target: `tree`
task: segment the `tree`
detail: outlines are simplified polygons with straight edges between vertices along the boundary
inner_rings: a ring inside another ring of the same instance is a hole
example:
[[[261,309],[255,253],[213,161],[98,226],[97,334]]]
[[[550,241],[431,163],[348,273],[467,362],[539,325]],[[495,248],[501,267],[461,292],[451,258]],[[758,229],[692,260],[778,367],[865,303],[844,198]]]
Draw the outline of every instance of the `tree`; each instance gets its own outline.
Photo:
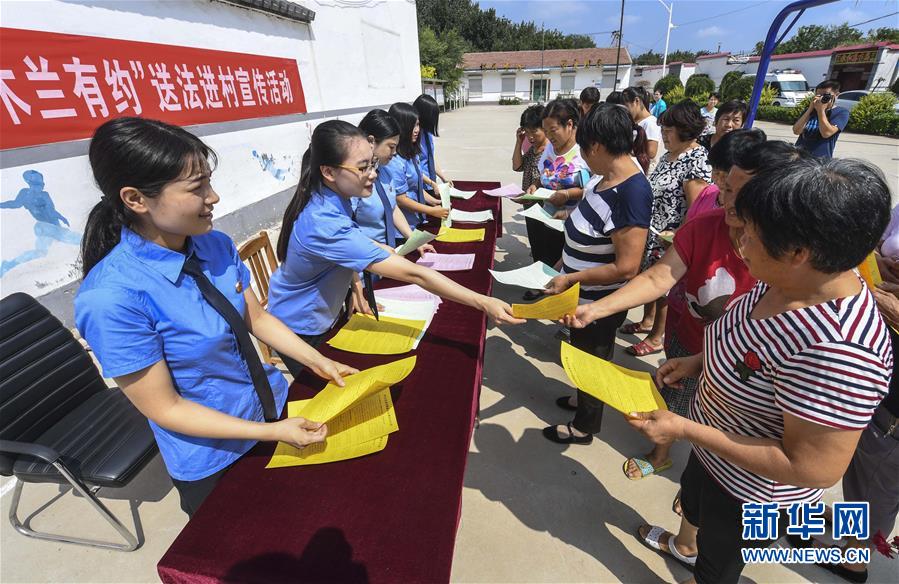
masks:
[[[450,29],[439,35],[429,28],[424,26],[419,32],[419,39],[420,61],[422,66],[432,67],[436,73],[436,77],[447,81],[447,90],[451,91],[457,86],[462,74],[461,66],[464,53],[468,51],[467,44],[457,31]]]
[[[650,50],[650,51],[643,53],[639,55],[632,60],[635,65],[662,65],[662,55],[654,52]]]
[[[723,78],[719,87],[718,92],[724,100],[724,97],[730,84],[731,84],[742,77],[743,73],[739,71],[728,71]]]
[[[755,81],[755,76],[747,76],[745,77],[741,77],[727,86],[724,90],[724,95],[722,96],[725,101],[738,100],[748,101],[751,97]]]
[[[706,74],[694,74],[689,77],[685,86],[685,95],[692,98],[703,93],[707,95],[715,90],[715,85],[713,80]]]
[[[895,43],[899,43],[899,28],[895,28],[883,27],[885,28],[870,29],[865,41],[872,42],[887,41]]]
[[[660,92],[664,95],[670,92],[675,87],[683,88],[683,85],[678,76],[672,74],[668,74],[660,79],[654,86],[654,90]]]
[[[866,39],[861,31],[848,25],[848,22],[840,25],[808,25],[800,27],[794,36],[778,45],[775,49],[774,54],[783,54],[831,49],[841,46],[863,43]],[[761,40],[755,47],[755,54],[761,54],[764,44]],[[891,29],[876,29],[882,30],[884,35],[889,36]],[[870,31],[868,40],[890,40],[888,39],[875,39],[869,36],[877,31]]]

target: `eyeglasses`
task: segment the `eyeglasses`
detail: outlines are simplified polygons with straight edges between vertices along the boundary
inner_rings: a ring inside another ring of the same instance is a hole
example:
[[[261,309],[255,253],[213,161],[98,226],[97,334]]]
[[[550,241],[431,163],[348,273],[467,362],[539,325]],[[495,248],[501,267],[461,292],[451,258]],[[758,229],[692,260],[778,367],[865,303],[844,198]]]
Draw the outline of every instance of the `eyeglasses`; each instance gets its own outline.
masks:
[[[373,172],[377,172],[380,165],[379,160],[375,157],[365,168],[360,168],[353,166],[340,164],[334,166],[351,171],[359,177],[357,178],[364,179]]]

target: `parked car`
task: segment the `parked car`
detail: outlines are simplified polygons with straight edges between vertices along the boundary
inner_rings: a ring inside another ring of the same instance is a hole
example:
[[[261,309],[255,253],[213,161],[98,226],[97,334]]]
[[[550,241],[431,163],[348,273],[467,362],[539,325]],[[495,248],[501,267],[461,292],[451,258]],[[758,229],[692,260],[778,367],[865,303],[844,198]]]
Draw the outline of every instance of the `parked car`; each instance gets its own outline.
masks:
[[[770,71],[765,77],[765,86],[773,89],[776,93],[772,105],[786,107],[794,107],[812,92],[805,78],[800,71],[789,69]],[[745,74],[744,77],[755,77],[755,74]]]
[[[834,105],[845,108],[851,111],[859,102],[861,98],[871,93],[870,91],[864,90],[851,90],[840,93]],[[899,115],[899,101],[896,102],[893,107],[895,112]]]

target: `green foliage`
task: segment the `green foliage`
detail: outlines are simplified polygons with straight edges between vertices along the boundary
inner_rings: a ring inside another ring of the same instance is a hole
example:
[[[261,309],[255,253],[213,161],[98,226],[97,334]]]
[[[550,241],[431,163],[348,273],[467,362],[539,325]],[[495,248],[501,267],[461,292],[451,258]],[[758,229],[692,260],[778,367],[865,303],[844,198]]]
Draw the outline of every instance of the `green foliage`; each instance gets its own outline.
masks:
[[[651,50],[647,52],[639,55],[632,60],[635,65],[661,65],[663,61],[663,57],[660,53],[656,53]]]
[[[885,27],[869,30],[866,36],[860,30],[850,27],[847,22],[840,25],[808,25],[800,27],[794,36],[782,43],[775,49],[774,54],[781,54],[831,49],[842,46],[883,41],[899,42],[899,28]],[[764,44],[761,40],[755,47],[755,54],[760,54]]]
[[[589,35],[566,34],[556,29],[541,30],[540,26],[533,22],[514,23],[508,19],[498,16],[493,8],[482,10],[477,3],[470,0],[417,0],[416,5],[420,35],[423,29],[430,28],[440,37],[450,30],[455,30],[471,47],[471,51],[509,51],[526,50],[592,48],[595,44]]]
[[[880,28],[869,30],[866,40],[870,42],[887,41],[894,43],[899,43],[899,28],[889,27],[884,27]]]
[[[705,106],[707,104],[709,96],[711,92],[706,92],[704,91],[688,97],[689,99],[701,106]]]
[[[736,99],[745,101],[749,101],[755,81],[755,77],[751,76],[741,77],[728,85],[724,90],[722,97],[725,101],[728,101]]]
[[[718,91],[723,100],[728,86],[735,81],[742,77],[743,73],[739,71],[730,71],[726,73],[722,80]]]
[[[468,49],[468,45],[456,30],[449,30],[439,34],[426,26],[419,31],[419,40],[420,60],[422,67],[433,68],[436,78],[447,80],[446,90],[451,91],[457,87],[462,74],[461,66],[463,55]]]
[[[768,86],[764,86],[761,93],[760,98],[759,105],[762,106],[762,105],[767,106],[772,105],[777,95],[777,91],[772,88]]]
[[[684,86],[676,85],[662,95],[666,103],[669,107],[688,98],[683,87]]]
[[[765,105],[758,107],[756,115],[757,120],[783,123],[792,125],[801,114],[794,114],[794,108],[790,108],[778,106]]]
[[[891,92],[879,92],[863,96],[850,115],[849,126],[855,128],[859,131],[870,133],[878,133],[874,131],[885,124],[889,125],[889,117],[896,115],[892,107],[896,102],[896,95]]]
[[[654,87],[654,91],[660,91],[664,96],[675,87],[683,88],[683,85],[678,76],[672,74],[668,74],[657,81]]]
[[[703,92],[707,94],[713,92],[715,89],[715,82],[706,74],[694,74],[689,77],[685,86],[685,91],[686,95],[692,97]]]
[[[674,63],[679,62],[690,63],[695,62],[697,57],[711,53],[711,51],[705,50],[701,50],[697,52],[678,50],[668,54],[667,63]],[[633,63],[639,65],[662,65],[664,56],[651,50],[634,58]]]
[[[520,105],[523,101],[517,97],[507,97],[499,99],[499,105]]]

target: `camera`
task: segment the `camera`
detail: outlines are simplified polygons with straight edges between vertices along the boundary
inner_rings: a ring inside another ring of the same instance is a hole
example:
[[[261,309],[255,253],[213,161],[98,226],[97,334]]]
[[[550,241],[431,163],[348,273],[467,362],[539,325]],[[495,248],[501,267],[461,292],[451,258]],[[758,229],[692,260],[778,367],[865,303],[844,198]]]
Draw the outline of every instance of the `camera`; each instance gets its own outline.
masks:
[[[833,95],[829,93],[826,93],[821,96],[821,103],[826,103],[824,104],[831,102],[833,99]]]

